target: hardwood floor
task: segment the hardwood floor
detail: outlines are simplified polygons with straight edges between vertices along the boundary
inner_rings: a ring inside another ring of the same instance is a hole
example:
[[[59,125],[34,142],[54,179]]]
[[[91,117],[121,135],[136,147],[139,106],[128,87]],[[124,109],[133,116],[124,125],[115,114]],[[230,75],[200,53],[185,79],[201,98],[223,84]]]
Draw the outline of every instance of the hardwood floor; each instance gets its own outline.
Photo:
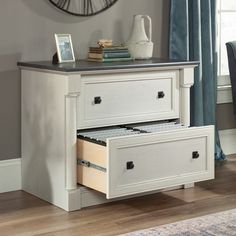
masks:
[[[132,231],[156,226],[181,220],[226,210],[236,208],[236,156],[230,156],[228,161],[216,165],[216,180],[208,181],[197,184],[195,188],[183,190],[183,189],[136,198],[85,209],[76,212],[68,213],[62,210],[21,191],[0,194],[0,236],[6,236],[20,235],[24,236],[33,235],[55,236],[100,235],[116,235]]]

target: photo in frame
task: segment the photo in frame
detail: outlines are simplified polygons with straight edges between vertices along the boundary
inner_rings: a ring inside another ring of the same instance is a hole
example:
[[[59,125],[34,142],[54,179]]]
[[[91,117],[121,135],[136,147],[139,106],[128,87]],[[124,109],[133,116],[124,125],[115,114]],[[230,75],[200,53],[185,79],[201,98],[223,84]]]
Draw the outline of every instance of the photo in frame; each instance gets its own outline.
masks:
[[[72,42],[70,34],[55,34],[55,38],[57,50],[58,60],[59,63],[70,62],[74,62],[75,60],[75,59]]]

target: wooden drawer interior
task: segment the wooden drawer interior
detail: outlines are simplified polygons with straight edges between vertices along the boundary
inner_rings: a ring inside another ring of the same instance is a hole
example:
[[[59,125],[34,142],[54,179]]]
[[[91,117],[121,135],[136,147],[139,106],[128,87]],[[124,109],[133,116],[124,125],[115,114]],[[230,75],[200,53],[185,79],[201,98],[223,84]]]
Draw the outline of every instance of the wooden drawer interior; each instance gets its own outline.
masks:
[[[79,139],[78,138],[77,145],[77,155],[80,160],[84,160],[84,161],[92,163],[105,169],[107,168],[107,148],[104,146],[93,143],[85,140]],[[77,168],[77,179],[78,183],[86,186],[96,190],[103,193],[106,193],[106,172],[93,168],[88,168],[82,165],[78,165]]]

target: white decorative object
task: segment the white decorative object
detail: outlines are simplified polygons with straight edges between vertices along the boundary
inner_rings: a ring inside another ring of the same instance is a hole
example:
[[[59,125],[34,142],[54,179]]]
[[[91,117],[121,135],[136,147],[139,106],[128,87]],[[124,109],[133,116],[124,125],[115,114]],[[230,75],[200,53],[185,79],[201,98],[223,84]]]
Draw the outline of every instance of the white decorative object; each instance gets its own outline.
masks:
[[[75,59],[72,42],[71,35],[69,34],[55,34],[55,38],[57,50],[57,54],[59,62],[59,63],[70,62],[74,62],[75,60]]]
[[[130,52],[132,57],[135,59],[149,59],[152,57],[153,53],[152,31],[152,22],[150,17],[146,15],[135,15],[133,21],[133,27],[132,32],[130,38],[126,43]],[[145,29],[144,19],[148,20],[148,37],[145,30]]]

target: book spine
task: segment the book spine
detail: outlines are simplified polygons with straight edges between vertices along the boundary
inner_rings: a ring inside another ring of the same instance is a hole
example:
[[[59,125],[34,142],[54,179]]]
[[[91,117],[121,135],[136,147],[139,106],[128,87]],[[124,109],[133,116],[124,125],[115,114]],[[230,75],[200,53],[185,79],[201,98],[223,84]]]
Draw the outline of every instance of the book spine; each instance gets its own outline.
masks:
[[[119,62],[126,61],[130,61],[134,60],[134,59],[130,57],[131,58],[108,58],[98,59],[92,58],[88,58],[88,61],[101,62]]]
[[[131,56],[129,52],[104,52],[103,54],[103,58],[130,58]]]
[[[126,49],[112,50],[103,49],[95,50],[91,49],[90,51],[89,49],[89,53],[125,53],[130,52]]]
[[[103,54],[101,53],[89,53],[88,56],[90,58],[99,59],[103,59]]]
[[[128,50],[128,47],[120,46],[121,47],[117,46],[119,47],[89,47],[89,50],[105,50],[109,51],[116,50]]]
[[[130,57],[128,58],[105,58],[101,61],[106,62],[113,62],[126,61],[130,61],[134,59]]]

